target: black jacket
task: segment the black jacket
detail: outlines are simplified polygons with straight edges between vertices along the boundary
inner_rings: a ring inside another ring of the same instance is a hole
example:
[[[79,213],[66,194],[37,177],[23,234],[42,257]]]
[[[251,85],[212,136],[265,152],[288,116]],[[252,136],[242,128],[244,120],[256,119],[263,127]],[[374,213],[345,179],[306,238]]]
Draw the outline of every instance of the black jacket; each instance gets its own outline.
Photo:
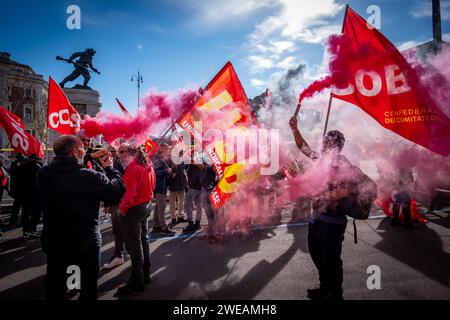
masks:
[[[96,152],[95,151],[94,149],[90,148],[89,147],[87,151],[86,149],[86,153],[83,159],[84,162],[84,166],[88,168],[89,167],[88,163],[90,163],[92,167],[92,169],[99,172],[104,173],[104,171],[97,159],[92,158],[92,153]]]
[[[156,155],[152,160],[155,171],[156,179],[155,191],[153,192],[156,194],[166,194],[169,184],[169,176],[168,169],[170,164],[166,161],[164,161],[158,156],[160,155]]]
[[[19,158],[15,160],[14,160],[11,165],[9,169],[10,181],[10,193],[9,191],[10,196],[14,198],[18,198],[21,192],[20,185],[18,177],[18,170],[21,165],[26,159],[24,158]]]
[[[16,181],[19,187],[17,191],[21,198],[25,199],[29,199],[33,197],[38,197],[38,188],[36,178],[37,172],[43,167],[43,163],[35,157],[30,157],[25,160],[15,169],[16,173]]]
[[[217,184],[218,182],[218,178],[212,165],[210,165],[205,167],[202,171],[202,173],[200,179],[200,183],[203,189],[204,190],[208,191],[212,191]]]
[[[182,163],[178,165],[174,165],[172,168],[172,174],[169,180],[169,190],[172,191],[176,192],[183,191],[187,188],[187,179],[185,169],[186,167],[183,161]],[[175,174],[175,176],[172,175]]]
[[[202,188],[202,184],[201,186],[200,180],[202,173],[203,170],[197,166],[189,163],[187,171],[188,183],[189,188],[199,190],[203,189]]]
[[[94,245],[100,246],[100,235],[98,223],[100,205],[101,201],[115,202],[122,197],[125,187],[122,179],[116,170],[109,168],[105,169],[106,175],[86,168],[78,164],[76,158],[64,158],[56,157],[51,164],[40,169],[37,175],[37,181],[42,202],[43,216],[43,229],[41,239],[43,249],[45,253],[61,253],[73,251],[80,252]]]

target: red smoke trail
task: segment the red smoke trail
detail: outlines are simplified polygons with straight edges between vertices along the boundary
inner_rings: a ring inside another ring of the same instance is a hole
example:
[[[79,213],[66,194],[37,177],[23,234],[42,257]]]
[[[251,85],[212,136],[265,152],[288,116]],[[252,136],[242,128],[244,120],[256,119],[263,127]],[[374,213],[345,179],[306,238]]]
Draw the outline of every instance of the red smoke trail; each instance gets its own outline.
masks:
[[[376,61],[385,59],[385,53],[380,52],[380,50],[369,44],[360,45],[356,44],[342,34],[340,35],[333,35],[328,38],[327,45],[327,49],[331,56],[329,64],[329,75],[314,82],[302,91],[299,98],[299,104],[306,98],[309,98],[322,91],[331,87],[344,88],[351,82],[351,77],[356,73],[357,65],[352,62],[366,60]]]
[[[198,90],[189,90],[185,91],[181,91],[176,94],[151,92],[143,99],[144,103],[144,107],[140,108],[135,116],[131,117],[126,115],[118,115],[110,113],[100,113],[95,117],[85,116],[82,122],[82,128],[87,136],[92,137],[102,134],[106,142],[110,143],[116,139],[121,137],[127,139],[133,138],[137,141],[141,141],[145,140],[148,133],[155,125],[172,117],[177,117],[186,111],[193,107],[199,97]]]

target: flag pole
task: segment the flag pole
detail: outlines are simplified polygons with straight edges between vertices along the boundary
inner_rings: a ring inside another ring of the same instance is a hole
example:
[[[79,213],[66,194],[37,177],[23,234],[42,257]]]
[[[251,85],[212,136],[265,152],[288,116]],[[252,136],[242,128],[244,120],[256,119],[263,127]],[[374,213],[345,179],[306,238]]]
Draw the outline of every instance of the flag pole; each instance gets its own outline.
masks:
[[[329,101],[327,111],[326,118],[323,135],[325,137],[328,128],[329,118],[332,102],[333,96],[331,92],[330,94]],[[347,3],[343,22],[341,32],[342,33],[344,32],[345,22],[346,22],[347,14],[349,8],[349,4]]]
[[[328,126],[329,118],[331,107],[333,97],[331,93],[330,94],[329,101],[328,105],[326,118],[325,125],[324,129],[323,136],[325,136],[327,131]]]

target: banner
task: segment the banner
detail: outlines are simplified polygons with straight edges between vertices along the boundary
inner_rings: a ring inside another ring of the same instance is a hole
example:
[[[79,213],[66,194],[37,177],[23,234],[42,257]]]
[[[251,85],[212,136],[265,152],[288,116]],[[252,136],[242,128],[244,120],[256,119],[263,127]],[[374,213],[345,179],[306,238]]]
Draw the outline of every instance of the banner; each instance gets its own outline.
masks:
[[[428,92],[421,84],[417,74],[393,44],[376,29],[371,26],[348,6],[343,28],[344,43],[337,53],[336,59],[345,59],[345,76],[349,79],[348,87],[343,86],[333,92],[333,97],[343,100],[358,106],[370,115],[384,127],[415,143],[444,156],[450,154],[450,120],[439,108],[431,98]]]
[[[153,156],[157,151],[159,147],[159,145],[154,141],[150,138],[149,138],[145,141],[144,146],[144,148],[149,157]]]
[[[38,140],[24,129],[24,125],[18,117],[7,110],[0,106],[0,123],[4,130],[5,130],[9,140],[15,152],[19,152],[27,156],[34,154],[42,159],[44,156],[42,145],[39,140]]]
[[[56,82],[50,77],[49,80],[48,107],[48,123],[47,127],[61,134],[75,135],[80,129],[80,124],[81,118],[77,111],[71,104],[65,94]]]
[[[178,125],[189,133],[194,140],[204,146],[204,151],[208,156],[219,179],[219,183],[213,190],[209,196],[214,207],[219,208],[231,197],[241,183],[249,183],[255,180],[258,176],[258,172],[254,170],[247,172],[245,163],[237,163],[233,161],[235,157],[234,153],[228,155],[225,146],[224,140],[216,140],[212,143],[203,141],[203,135],[197,126],[196,122],[201,121],[203,130],[213,129],[218,130],[223,133],[228,129],[238,128],[244,130],[252,126],[257,126],[257,122],[252,112],[243,88],[231,63],[227,62],[221,70],[213,79],[203,91],[202,97],[197,101],[192,110],[178,120]]]

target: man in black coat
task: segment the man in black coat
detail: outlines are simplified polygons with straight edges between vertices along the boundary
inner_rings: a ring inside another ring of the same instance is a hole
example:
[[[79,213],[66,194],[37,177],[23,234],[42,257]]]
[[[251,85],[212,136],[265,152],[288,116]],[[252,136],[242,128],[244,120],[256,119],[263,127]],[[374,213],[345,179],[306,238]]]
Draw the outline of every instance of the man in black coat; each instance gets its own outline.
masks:
[[[16,160],[13,161],[9,169],[9,173],[11,178],[10,187],[10,193],[9,191],[10,196],[14,198],[14,201],[10,221],[11,225],[17,224],[20,211],[22,207],[23,192],[17,175],[18,169],[25,160],[26,160],[22,153],[16,153]]]
[[[77,280],[81,285],[80,299],[97,299],[97,282],[99,270],[100,258],[101,237],[99,229],[99,210],[101,201],[110,202],[116,202],[123,194],[125,188],[122,178],[112,167],[112,159],[108,156],[98,159],[106,174],[107,175],[85,168],[83,164],[83,158],[85,154],[81,140],[74,136],[65,135],[57,139],[53,145],[55,157],[51,164],[43,167],[38,173],[37,178],[40,195],[42,200],[43,216],[43,229],[41,237],[42,249],[47,255],[47,272],[45,280],[46,294],[47,299],[63,299],[68,288],[68,277],[76,274],[75,270],[79,269],[81,279],[72,279],[76,289]]]
[[[36,229],[41,219],[41,203],[38,192],[38,188],[36,178],[37,172],[42,168],[43,164],[37,155],[31,154],[17,169],[17,176],[21,191],[22,209],[21,221],[22,223],[24,237],[30,237],[39,236]]]

